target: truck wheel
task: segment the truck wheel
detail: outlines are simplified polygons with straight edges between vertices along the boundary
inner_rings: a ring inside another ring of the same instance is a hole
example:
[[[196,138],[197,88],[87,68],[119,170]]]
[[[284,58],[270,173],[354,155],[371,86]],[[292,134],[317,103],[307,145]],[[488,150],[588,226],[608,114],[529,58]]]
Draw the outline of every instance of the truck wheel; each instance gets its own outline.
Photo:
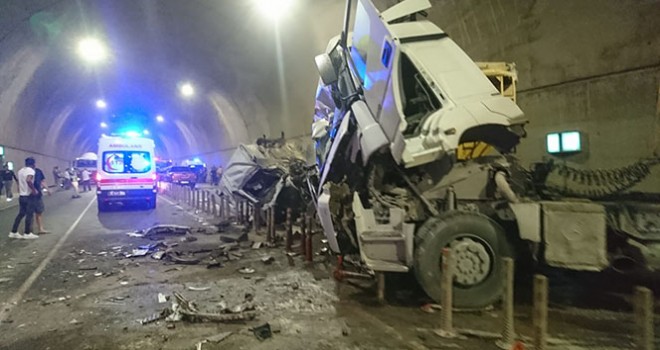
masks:
[[[501,227],[486,216],[474,212],[452,211],[432,218],[422,225],[416,236],[415,243],[415,250],[414,269],[418,281],[427,294],[437,302],[441,302],[442,260],[442,248],[451,248],[456,267],[453,288],[453,307],[470,309],[486,307],[497,301],[501,296],[503,288],[502,279],[502,265],[501,258],[511,256],[511,248]]]

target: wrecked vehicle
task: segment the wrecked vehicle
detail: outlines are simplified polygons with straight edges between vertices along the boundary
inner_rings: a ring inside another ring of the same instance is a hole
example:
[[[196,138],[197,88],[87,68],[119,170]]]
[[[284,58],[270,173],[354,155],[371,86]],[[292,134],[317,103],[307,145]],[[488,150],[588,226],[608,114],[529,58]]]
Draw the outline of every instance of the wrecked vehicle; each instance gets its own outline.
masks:
[[[413,271],[426,293],[438,302],[441,298],[441,250],[449,246],[456,263],[454,286],[454,304],[462,309],[484,307],[499,299],[502,291],[502,257],[510,256],[575,270],[600,271],[612,267],[623,269],[637,266],[653,269],[660,269],[660,206],[649,203],[612,201],[613,196],[631,187],[647,175],[658,159],[641,161],[635,166],[607,171],[576,170],[550,163],[539,163],[531,171],[522,167],[513,154],[525,132],[526,117],[515,102],[515,86],[497,89],[487,76],[492,65],[478,66],[444,31],[422,17],[431,6],[428,0],[406,0],[380,13],[370,0],[352,1],[348,0],[343,32],[330,42],[325,53],[315,57],[320,77],[312,132],[320,176],[315,199],[319,217],[330,247],[338,255],[358,254],[363,264],[376,273]],[[553,175],[570,176],[573,182],[592,189],[570,192],[565,186],[559,191],[549,183]],[[515,80],[513,65],[501,64],[509,73],[500,76]],[[349,27],[354,15],[355,19],[351,33]]]
[[[311,200],[307,184],[307,179],[314,176],[315,167],[309,167],[304,150],[291,142],[286,142],[283,135],[277,139],[260,138],[257,143],[248,145],[240,144],[225,167],[222,179],[223,190],[230,195],[258,205],[263,209],[276,207],[276,221],[280,222],[284,219],[287,208],[292,208],[295,214],[306,209]]]

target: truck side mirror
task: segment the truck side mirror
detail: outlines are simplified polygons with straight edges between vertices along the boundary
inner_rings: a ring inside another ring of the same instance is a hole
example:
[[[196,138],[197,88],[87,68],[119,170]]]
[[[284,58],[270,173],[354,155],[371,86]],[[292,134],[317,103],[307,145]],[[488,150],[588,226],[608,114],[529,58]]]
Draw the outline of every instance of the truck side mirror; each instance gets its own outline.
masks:
[[[319,74],[324,85],[330,85],[337,82],[338,78],[333,65],[329,54],[325,53],[315,57],[315,61]]]

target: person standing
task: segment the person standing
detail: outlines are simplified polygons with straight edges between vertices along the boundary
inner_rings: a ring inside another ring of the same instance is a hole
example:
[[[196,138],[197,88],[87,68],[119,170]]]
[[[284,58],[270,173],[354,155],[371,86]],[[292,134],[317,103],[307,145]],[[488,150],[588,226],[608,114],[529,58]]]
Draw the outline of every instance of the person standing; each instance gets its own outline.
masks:
[[[34,186],[37,192],[33,199],[35,204],[35,219],[37,226],[38,230],[38,234],[46,234],[51,232],[45,229],[43,225],[42,215],[44,211],[45,207],[43,200],[43,192],[46,192],[50,197],[51,193],[46,183],[46,179],[45,175],[41,169],[35,168]]]
[[[14,181],[18,182],[19,181],[16,175],[13,171],[9,169],[8,163],[5,163],[1,172],[0,176],[2,179],[6,196],[6,201],[12,201],[13,197],[12,185]]]
[[[77,171],[75,168],[71,168],[70,171],[70,179],[71,183],[74,193],[71,198],[79,198],[81,197],[79,193],[79,179]]]
[[[218,181],[217,174],[217,167],[214,165],[213,165],[210,170],[211,174],[211,181],[212,185],[217,186]]]
[[[82,180],[83,193],[84,192],[91,191],[91,173],[88,169],[83,169],[81,174]]]
[[[25,166],[19,171],[18,176],[19,198],[19,212],[15,218],[11,232],[9,234],[9,238],[26,239],[35,239],[40,237],[32,233],[32,224],[35,206],[34,199],[37,192],[34,186],[34,182],[36,162],[34,158],[28,157],[25,161]],[[25,234],[18,233],[19,226],[24,217],[25,221],[24,227],[25,229]]]
[[[57,188],[60,188],[61,184],[61,178],[59,168],[59,166],[55,166],[52,171],[53,175],[54,183]]]
[[[221,179],[223,175],[223,168],[222,166],[218,166],[217,171],[216,169],[216,173],[217,183],[215,185],[217,186],[221,180]]]

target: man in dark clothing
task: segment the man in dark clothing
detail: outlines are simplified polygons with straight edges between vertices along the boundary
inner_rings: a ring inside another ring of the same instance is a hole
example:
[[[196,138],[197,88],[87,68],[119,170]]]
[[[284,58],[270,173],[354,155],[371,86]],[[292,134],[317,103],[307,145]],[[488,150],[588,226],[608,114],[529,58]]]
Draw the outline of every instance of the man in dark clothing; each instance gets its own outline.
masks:
[[[51,194],[45,180],[46,178],[42,170],[38,168],[35,168],[34,186],[37,192],[34,196],[35,212],[35,219],[37,226],[38,230],[38,234],[45,234],[50,232],[45,229],[43,225],[42,216],[45,208],[43,200],[43,192],[47,192],[50,197]]]
[[[0,179],[2,180],[6,194],[6,200],[10,202],[13,198],[12,186],[14,180],[19,182],[14,172],[10,170],[7,164],[4,164],[3,168],[0,172]]]

